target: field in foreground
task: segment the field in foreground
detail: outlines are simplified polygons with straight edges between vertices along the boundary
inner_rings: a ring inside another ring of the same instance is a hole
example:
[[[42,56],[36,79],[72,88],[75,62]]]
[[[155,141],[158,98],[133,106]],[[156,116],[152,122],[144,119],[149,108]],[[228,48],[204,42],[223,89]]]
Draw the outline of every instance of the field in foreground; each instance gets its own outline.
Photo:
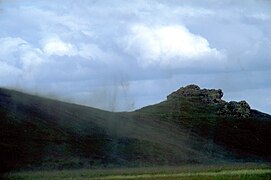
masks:
[[[78,180],[83,179],[103,179],[105,180],[112,179],[175,179],[195,180],[196,179],[207,179],[209,180],[214,179],[218,180],[227,179],[262,179],[271,180],[271,166],[264,164],[236,164],[232,165],[214,166],[215,165],[207,166],[201,165],[193,166],[171,167],[159,167],[133,168],[111,169],[90,169],[72,170],[50,171],[43,171],[11,173],[7,178],[12,180],[31,179],[45,180],[46,179],[74,179]]]

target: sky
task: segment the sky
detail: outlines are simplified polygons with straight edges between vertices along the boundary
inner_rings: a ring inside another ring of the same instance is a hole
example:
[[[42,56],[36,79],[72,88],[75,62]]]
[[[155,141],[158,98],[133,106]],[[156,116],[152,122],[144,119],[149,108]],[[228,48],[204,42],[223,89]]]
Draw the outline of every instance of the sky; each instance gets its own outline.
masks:
[[[271,0],[248,0],[244,1],[226,0],[204,0],[200,1],[194,0],[89,0],[0,0],[0,87],[15,89],[61,100],[112,111],[130,111],[165,100],[167,95],[181,87],[190,84],[196,84],[203,88],[223,89],[224,94],[223,100],[232,101],[246,100],[252,108],[271,114]]]

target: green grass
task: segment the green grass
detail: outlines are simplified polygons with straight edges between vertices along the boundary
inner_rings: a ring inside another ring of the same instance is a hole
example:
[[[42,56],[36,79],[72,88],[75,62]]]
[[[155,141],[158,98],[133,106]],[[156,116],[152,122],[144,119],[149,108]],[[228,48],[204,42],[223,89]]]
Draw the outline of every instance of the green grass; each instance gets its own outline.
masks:
[[[270,166],[266,165],[250,164],[232,164],[234,165],[213,166],[215,165],[207,166],[200,165],[194,166],[168,167],[157,167],[135,168],[104,169],[90,169],[72,170],[50,171],[21,172],[15,173],[11,173],[7,178],[12,180],[29,179],[42,180],[49,179],[74,179],[78,180],[83,179],[102,179],[106,180],[111,179],[171,179],[183,179],[187,180],[204,179],[214,179],[218,180],[231,179],[264,179],[269,180],[271,177],[271,170]]]

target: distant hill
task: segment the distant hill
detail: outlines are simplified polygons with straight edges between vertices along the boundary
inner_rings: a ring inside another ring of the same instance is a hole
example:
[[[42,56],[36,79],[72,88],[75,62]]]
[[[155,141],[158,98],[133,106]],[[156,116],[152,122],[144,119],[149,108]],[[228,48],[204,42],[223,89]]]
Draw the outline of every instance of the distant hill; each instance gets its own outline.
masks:
[[[245,101],[237,102],[227,102],[222,99],[223,94],[222,90],[215,90],[201,89],[195,85],[188,85],[167,96],[167,100],[155,105],[148,106],[133,112],[123,112],[115,113],[84,106],[62,102],[5,89],[0,89],[0,169],[2,173],[20,169],[55,169],[101,167],[168,165],[195,164],[243,161],[271,161],[271,116],[252,109]]]

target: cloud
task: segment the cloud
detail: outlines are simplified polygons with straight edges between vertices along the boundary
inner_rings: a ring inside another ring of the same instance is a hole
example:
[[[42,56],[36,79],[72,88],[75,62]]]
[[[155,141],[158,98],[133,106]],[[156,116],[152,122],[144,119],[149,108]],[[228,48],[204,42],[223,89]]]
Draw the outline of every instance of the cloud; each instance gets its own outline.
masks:
[[[199,35],[192,34],[186,27],[180,25],[176,25],[160,26],[151,27],[144,25],[135,25],[131,27],[131,31],[129,35],[124,38],[124,45],[126,52],[130,53],[131,55],[138,56],[138,61],[143,67],[155,64],[159,64],[161,66],[174,65],[181,66],[192,61],[212,59],[220,60],[224,57],[223,53],[214,48],[211,48],[209,43],[206,39]]]
[[[20,38],[5,37],[1,37],[3,38],[0,38],[0,48],[1,46],[0,54],[0,58],[2,61],[6,61],[11,65],[18,66],[20,62],[18,62],[19,59],[15,57],[19,54],[16,54],[16,53],[24,48],[24,46],[27,46],[27,42]]]
[[[54,95],[59,98],[106,109],[129,110],[163,100],[167,94],[181,86],[191,83],[196,83],[203,87],[222,88],[226,91],[234,91],[237,87],[240,92],[248,93],[243,97],[251,96],[246,89],[261,88],[270,89],[271,85],[270,77],[271,17],[270,1],[261,1],[249,0],[249,2],[227,0],[223,1],[204,0],[200,2],[196,0],[180,1],[174,0],[126,1],[122,0],[114,1],[89,1],[85,0],[71,1],[60,0],[51,2],[30,0],[26,2],[14,0],[12,1],[1,1],[0,36],[0,86],[10,86],[36,93]],[[259,102],[252,98],[250,106],[268,111],[269,107],[259,106]],[[263,98],[262,94],[255,93],[255,97]]]
[[[79,45],[78,50],[78,55],[82,57],[83,58],[92,60],[101,61],[105,61],[109,59],[114,57],[114,55],[110,52],[106,52],[100,48],[97,44],[91,43],[83,43]]]
[[[48,40],[47,38],[43,44],[43,52],[47,55],[51,56],[52,55],[65,56],[63,55],[71,56],[75,55],[77,52],[76,48],[71,44],[70,43],[66,43],[57,38],[49,38]]]
[[[3,37],[5,38],[0,38],[0,45],[1,49],[0,54],[0,60],[4,62],[10,66],[21,69],[25,71],[29,71],[30,66],[36,66],[42,63],[43,61],[42,55],[43,55],[42,51],[38,48],[36,48],[32,46],[25,40],[21,38],[17,37],[14,38],[10,37]]]
[[[8,64],[5,62],[0,61],[0,77],[4,79],[1,80],[6,79],[5,83],[7,83],[9,80],[9,76],[15,76],[21,74],[21,73],[20,69],[17,68]]]

